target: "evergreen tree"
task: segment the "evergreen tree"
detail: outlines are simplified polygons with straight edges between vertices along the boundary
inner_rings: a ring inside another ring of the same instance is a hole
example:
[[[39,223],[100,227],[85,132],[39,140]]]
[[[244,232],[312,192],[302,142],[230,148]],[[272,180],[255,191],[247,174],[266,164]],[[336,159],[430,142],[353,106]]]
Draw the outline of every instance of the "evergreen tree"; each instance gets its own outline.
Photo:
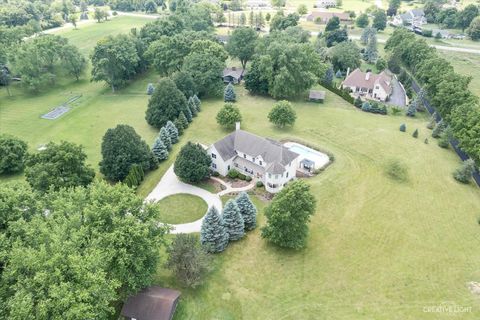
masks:
[[[438,140],[438,145],[442,148],[448,148],[450,144],[450,139],[451,139],[453,134],[450,126],[448,126],[440,135],[439,142]]]
[[[365,50],[364,59],[369,63],[375,63],[378,58],[377,39],[376,35],[374,34],[372,35],[371,35],[366,48]]]
[[[192,113],[190,109],[187,105],[183,112],[184,112],[185,117],[188,122],[189,123],[193,121],[193,117]]]
[[[418,138],[419,133],[417,128],[416,130],[415,128],[415,130],[412,135],[414,138]]]
[[[406,112],[406,116],[412,117],[416,117],[415,116],[417,109],[417,104],[416,100],[413,100],[409,105],[407,110]]]
[[[164,126],[160,129],[159,136],[160,140],[161,140],[167,149],[169,151],[170,151],[172,146],[172,142],[167,130]]]
[[[239,208],[234,199],[229,199],[225,205],[222,216],[224,223],[225,227],[229,237],[229,241],[235,241],[241,239],[244,235],[244,231],[245,227],[244,224],[244,220]]]
[[[339,70],[338,70],[335,75],[337,79],[338,78],[342,78],[343,76],[341,71]]]
[[[370,103],[366,101],[365,103],[364,101],[361,107],[361,110],[366,112],[370,112],[371,110],[371,105]]]
[[[443,119],[436,123],[436,124],[432,132],[432,137],[437,138],[439,138],[443,131],[445,130],[446,126],[444,123]]]
[[[173,122],[169,121],[168,120],[166,127],[166,129],[171,140],[172,145],[173,144],[176,144],[178,141],[179,134],[178,130]]]
[[[466,159],[462,164],[454,173],[454,178],[458,181],[462,183],[469,183],[472,177],[472,175],[475,170],[475,164],[473,160],[471,159]]]
[[[189,98],[189,101],[187,103],[187,107],[192,115],[192,117],[196,117],[198,113],[197,110],[195,103],[194,103],[192,99],[191,101]]]
[[[238,207],[243,218],[244,222],[245,230],[248,231],[255,229],[256,225],[256,218],[257,210],[246,192],[241,192],[235,200]]]
[[[181,112],[180,113],[178,119],[180,125],[176,127],[178,128],[182,127],[182,132],[188,128],[189,124],[187,119],[183,111]]]
[[[401,132],[405,132],[406,130],[406,125],[405,124],[401,124],[399,129]]]
[[[155,88],[154,87],[152,83],[149,83],[147,86],[147,95],[152,95],[154,91]]]
[[[169,154],[167,147],[165,145],[159,135],[156,139],[152,148],[152,151],[153,153],[159,161],[165,160],[168,158]]]
[[[333,81],[334,76],[334,72],[332,66],[330,66],[325,73],[323,81],[326,84],[331,86]]]
[[[200,237],[200,242],[207,252],[215,253],[224,251],[228,243],[229,236],[227,232],[222,218],[215,207],[211,207],[207,213],[202,223]]]
[[[174,122],[175,127],[177,128],[178,134],[180,137],[183,133],[184,129],[180,120],[178,119],[180,118],[176,118]]]
[[[224,101],[227,102],[235,102],[236,100],[236,94],[233,87],[232,83],[230,83],[225,87],[224,92]]]
[[[431,117],[429,123],[427,124],[427,128],[431,130],[434,129],[434,128],[436,124],[436,113],[434,113]]]
[[[193,99],[197,107],[197,111],[200,112],[201,110],[201,101],[196,94],[195,96],[194,94]]]

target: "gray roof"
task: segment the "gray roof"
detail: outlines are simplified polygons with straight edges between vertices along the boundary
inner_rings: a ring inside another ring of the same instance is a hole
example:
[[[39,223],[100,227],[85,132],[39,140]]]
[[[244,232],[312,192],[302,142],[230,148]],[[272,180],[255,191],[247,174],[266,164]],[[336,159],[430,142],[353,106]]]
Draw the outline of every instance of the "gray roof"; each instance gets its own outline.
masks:
[[[261,156],[263,160],[267,163],[267,172],[272,173],[282,173],[284,170],[284,166],[290,163],[299,156],[297,153],[291,151],[275,140],[264,138],[258,136],[242,130],[237,130],[220,140],[214,143],[214,146],[224,161],[228,160],[237,155],[237,151],[254,157]]]
[[[309,95],[309,99],[318,99],[323,100],[325,97],[325,91],[314,90],[310,90]]]
[[[175,311],[176,305],[179,297],[181,293],[179,291],[166,288],[162,288],[157,286],[153,286],[144,289],[135,295],[128,298],[121,311],[121,314],[126,317],[144,320],[171,320]]]
[[[223,71],[223,77],[228,76],[235,77],[233,78],[240,79],[244,72],[244,70],[243,68],[239,68],[233,67],[231,68],[225,68]]]
[[[425,15],[423,9],[412,9],[411,12],[413,15],[413,16],[417,17],[421,17]]]

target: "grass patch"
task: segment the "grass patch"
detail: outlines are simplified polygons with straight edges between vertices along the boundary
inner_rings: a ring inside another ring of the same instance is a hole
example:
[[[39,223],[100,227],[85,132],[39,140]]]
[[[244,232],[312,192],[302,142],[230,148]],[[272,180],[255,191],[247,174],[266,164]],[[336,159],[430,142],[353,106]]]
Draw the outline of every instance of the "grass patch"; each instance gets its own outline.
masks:
[[[407,166],[397,159],[391,159],[386,163],[385,168],[385,172],[388,177],[396,181],[403,182],[407,181],[409,177],[408,176],[408,170]]]
[[[197,196],[188,194],[176,194],[167,197],[157,202],[161,212],[159,220],[164,223],[175,224],[187,223],[195,221],[203,217],[206,212],[208,207],[206,202],[201,198]]]

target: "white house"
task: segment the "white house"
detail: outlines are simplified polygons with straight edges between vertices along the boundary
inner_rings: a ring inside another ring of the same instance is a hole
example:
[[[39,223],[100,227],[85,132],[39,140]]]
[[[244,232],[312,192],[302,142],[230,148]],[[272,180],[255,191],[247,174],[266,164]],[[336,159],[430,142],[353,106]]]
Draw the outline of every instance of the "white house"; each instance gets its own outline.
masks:
[[[260,137],[240,129],[239,122],[235,131],[227,136],[211,145],[207,150],[212,160],[212,170],[217,172],[221,175],[226,176],[230,170],[234,169],[244,174],[263,182],[267,191],[271,193],[279,192],[289,181],[295,178],[298,165],[299,154],[291,151],[278,142],[267,138]]]
[[[396,26],[407,26],[420,27],[425,24],[427,24],[427,20],[424,13],[423,9],[413,9],[405,13],[396,15],[391,23]]]
[[[316,8],[325,8],[336,7],[337,5],[337,1],[335,0],[318,0],[314,6]]]
[[[346,79],[342,83],[342,87],[350,89],[353,96],[356,97],[360,96],[368,99],[372,99],[382,101],[386,101],[390,96],[392,92],[391,77],[384,71],[377,75],[370,72],[363,73],[358,67],[354,71],[347,75]]]

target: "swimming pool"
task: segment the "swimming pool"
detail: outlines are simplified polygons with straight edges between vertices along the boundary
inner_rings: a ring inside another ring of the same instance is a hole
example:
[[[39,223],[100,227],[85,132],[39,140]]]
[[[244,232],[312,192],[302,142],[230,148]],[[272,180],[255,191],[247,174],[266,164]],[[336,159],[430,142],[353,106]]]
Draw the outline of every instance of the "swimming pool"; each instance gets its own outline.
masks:
[[[324,153],[320,152],[308,147],[298,143],[292,142],[288,142],[283,144],[291,151],[296,153],[300,155],[300,160],[306,159],[315,162],[315,169],[319,169],[323,167],[328,164],[330,160],[328,156]]]

